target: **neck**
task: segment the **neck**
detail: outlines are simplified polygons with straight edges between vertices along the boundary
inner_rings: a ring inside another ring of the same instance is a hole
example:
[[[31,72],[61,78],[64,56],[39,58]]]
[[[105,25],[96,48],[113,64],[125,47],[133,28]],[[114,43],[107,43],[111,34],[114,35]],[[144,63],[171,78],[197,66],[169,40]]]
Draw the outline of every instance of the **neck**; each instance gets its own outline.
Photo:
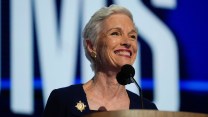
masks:
[[[118,73],[113,72],[109,72],[105,73],[100,71],[96,73],[92,80],[91,80],[87,83],[86,84],[86,90],[90,90],[89,91],[94,93],[95,95],[100,97],[101,98],[114,98],[118,97],[118,98],[126,92],[125,87],[119,84],[116,79],[116,74]]]

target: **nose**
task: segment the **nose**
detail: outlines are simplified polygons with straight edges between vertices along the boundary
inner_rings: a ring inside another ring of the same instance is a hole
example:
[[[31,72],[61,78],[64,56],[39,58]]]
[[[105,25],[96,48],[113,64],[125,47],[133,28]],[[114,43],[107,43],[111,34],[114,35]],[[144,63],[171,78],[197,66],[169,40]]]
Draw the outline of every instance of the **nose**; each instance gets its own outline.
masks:
[[[131,46],[131,44],[128,38],[123,38],[121,42],[121,46],[124,46],[126,48],[130,48]]]

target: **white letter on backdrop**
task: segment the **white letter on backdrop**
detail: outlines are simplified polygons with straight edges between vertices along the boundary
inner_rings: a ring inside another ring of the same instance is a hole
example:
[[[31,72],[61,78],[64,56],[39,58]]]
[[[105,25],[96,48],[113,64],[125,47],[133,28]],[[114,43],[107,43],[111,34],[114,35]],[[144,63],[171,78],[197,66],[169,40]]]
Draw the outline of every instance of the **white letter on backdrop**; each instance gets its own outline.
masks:
[[[10,4],[11,12],[11,26],[10,30],[11,34],[11,50],[10,55],[11,53],[11,110],[15,113],[17,113],[32,114],[34,110],[33,101],[33,53],[32,48],[33,50],[32,29],[32,13],[31,0],[11,0]]]
[[[41,71],[42,76],[43,86],[44,103],[45,103],[50,93],[53,89],[63,87],[68,85],[73,84],[75,76],[76,70],[76,66],[78,43],[78,36],[77,32],[78,30],[79,0],[62,0],[61,12],[60,19],[60,30],[58,30],[55,5],[55,0],[35,0],[35,14],[37,30],[37,34],[39,54]]]

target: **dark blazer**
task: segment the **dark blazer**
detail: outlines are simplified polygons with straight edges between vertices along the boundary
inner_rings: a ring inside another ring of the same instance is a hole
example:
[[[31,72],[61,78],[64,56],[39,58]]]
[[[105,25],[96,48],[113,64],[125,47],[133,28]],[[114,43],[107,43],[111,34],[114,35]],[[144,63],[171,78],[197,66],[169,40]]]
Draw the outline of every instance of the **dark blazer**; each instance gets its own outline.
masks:
[[[73,85],[66,87],[58,89],[53,90],[50,95],[47,102],[45,109],[43,113],[43,117],[74,117],[83,116],[87,114],[89,114],[97,111],[90,110],[89,107],[87,100],[86,95],[84,91],[82,83],[77,85]],[[131,92],[127,90],[128,95],[130,99],[130,109],[140,109],[140,98],[138,95]],[[146,99],[143,99],[144,107],[144,109],[156,109],[157,111],[157,108],[154,103],[151,102]]]

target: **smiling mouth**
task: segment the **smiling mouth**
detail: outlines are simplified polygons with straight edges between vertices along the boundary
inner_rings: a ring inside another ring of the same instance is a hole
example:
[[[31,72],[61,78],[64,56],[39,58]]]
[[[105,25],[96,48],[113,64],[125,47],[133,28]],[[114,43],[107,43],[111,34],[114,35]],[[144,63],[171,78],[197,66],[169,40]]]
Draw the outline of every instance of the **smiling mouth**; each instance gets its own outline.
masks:
[[[114,53],[120,56],[124,56],[130,58],[132,56],[132,52],[129,50],[116,50]]]

